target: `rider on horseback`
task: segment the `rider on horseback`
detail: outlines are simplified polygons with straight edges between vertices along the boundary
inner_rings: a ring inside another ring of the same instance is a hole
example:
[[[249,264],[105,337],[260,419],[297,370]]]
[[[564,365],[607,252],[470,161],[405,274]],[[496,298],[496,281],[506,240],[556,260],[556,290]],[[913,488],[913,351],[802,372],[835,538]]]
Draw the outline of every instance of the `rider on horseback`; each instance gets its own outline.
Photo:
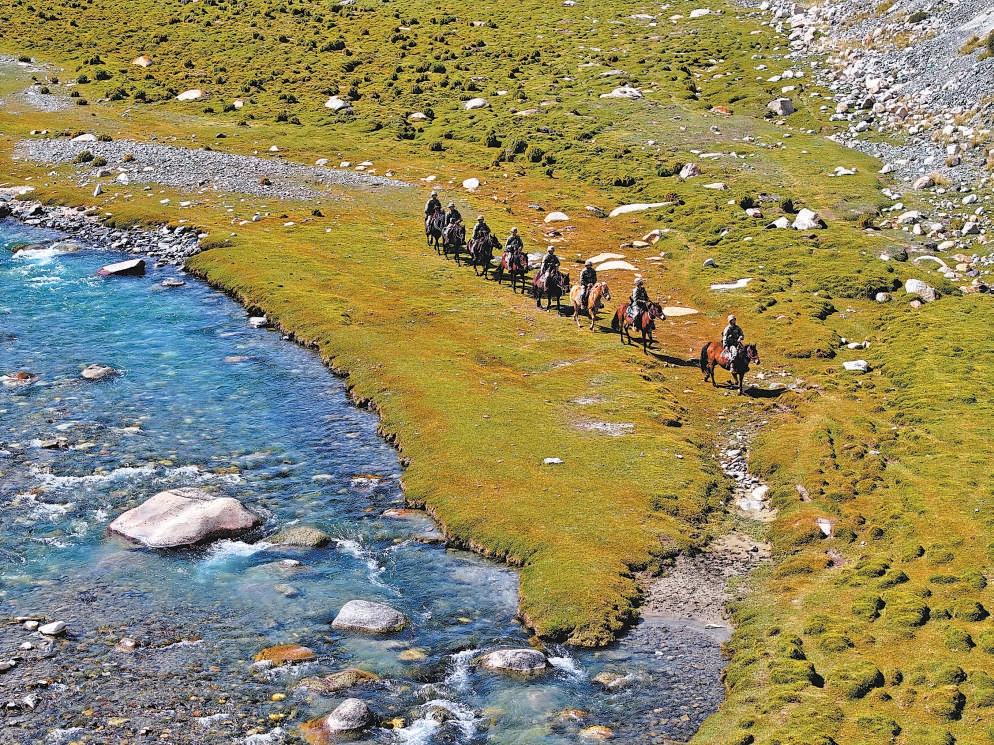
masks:
[[[483,215],[479,215],[471,237],[474,240],[478,240],[486,237],[490,235],[491,231],[489,227],[486,223]]]
[[[631,301],[627,313],[633,321],[636,328],[641,331],[641,318],[643,313],[647,311],[651,301],[644,287],[644,281],[642,277],[636,277],[631,295]]]
[[[560,265],[560,260],[555,254],[555,250],[554,246],[549,246],[546,254],[543,258],[540,271],[541,281],[547,285],[549,278],[553,272],[558,270]]]
[[[510,252],[512,257],[523,250],[523,242],[518,233],[516,227],[512,227],[511,232],[506,241],[504,249],[505,253]]]
[[[448,206],[448,210],[446,217],[445,224],[448,225],[456,222],[460,222],[462,219],[461,213],[456,209],[455,204],[450,202]]]
[[[579,283],[582,288],[581,301],[581,308],[586,308],[589,294],[591,287],[597,283],[597,273],[593,266],[592,260],[587,259],[585,263],[585,267],[580,277]]]
[[[435,213],[442,211],[442,206],[440,200],[439,201],[437,191],[432,191],[430,198],[426,203],[424,213],[426,219]]]
[[[739,350],[741,344],[744,339],[744,333],[737,323],[734,314],[727,317],[728,324],[723,331],[722,336],[722,346],[728,353],[729,364],[734,362]]]

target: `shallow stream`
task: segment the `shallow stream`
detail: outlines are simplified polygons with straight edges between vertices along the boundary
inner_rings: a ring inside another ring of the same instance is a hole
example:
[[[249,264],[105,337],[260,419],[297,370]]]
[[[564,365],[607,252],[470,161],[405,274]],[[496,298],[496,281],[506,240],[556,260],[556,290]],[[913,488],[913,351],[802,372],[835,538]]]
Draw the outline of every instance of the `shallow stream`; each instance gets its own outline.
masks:
[[[329,712],[347,695],[364,699],[386,723],[363,736],[377,743],[569,743],[591,726],[608,726],[622,743],[687,739],[722,700],[719,641],[687,624],[644,624],[614,648],[587,653],[547,647],[553,668],[527,680],[484,671],[473,664],[478,655],[499,647],[527,647],[530,634],[516,622],[517,574],[507,568],[430,541],[438,532],[421,512],[390,518],[382,513],[403,506],[398,455],[375,435],[376,418],[349,405],[342,385],[314,355],[269,330],[249,328],[244,311],[226,297],[170,268],[151,268],[145,278],[96,277],[98,267],[126,257],[85,247],[10,253],[3,248],[19,242],[53,241],[55,235],[0,220],[0,374],[26,372],[39,376],[33,384],[0,387],[0,660],[16,659],[17,665],[0,676],[0,743],[297,742],[296,725]],[[190,485],[237,498],[266,521],[250,535],[187,551],[140,550],[106,534],[109,521],[161,490]],[[344,603],[356,598],[386,602],[410,617],[408,630],[380,638],[340,632],[329,624]],[[294,692],[296,680],[352,667],[374,672],[381,681],[330,696]],[[265,538],[291,524],[313,525],[334,536],[331,545],[320,550],[276,549]],[[310,662],[266,671],[249,667],[259,650],[281,644],[303,644],[318,653]],[[67,621],[70,634],[54,643],[12,621],[18,616]],[[85,381],[79,371],[95,362],[121,371],[110,380]],[[123,636],[139,640],[138,650],[126,653],[115,646]],[[605,671],[619,678],[612,688],[592,680]],[[182,287],[162,287],[168,277],[186,279]],[[279,564],[287,557],[302,562],[298,568]]]

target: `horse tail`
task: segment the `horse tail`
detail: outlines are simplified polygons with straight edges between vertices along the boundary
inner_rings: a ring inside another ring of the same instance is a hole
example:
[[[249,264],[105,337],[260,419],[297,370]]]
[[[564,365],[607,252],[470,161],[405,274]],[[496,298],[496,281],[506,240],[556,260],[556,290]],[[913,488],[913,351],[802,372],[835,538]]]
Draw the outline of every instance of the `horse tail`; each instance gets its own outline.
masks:
[[[708,351],[710,344],[706,342],[701,351],[700,356],[700,366],[701,370],[706,372],[708,363]]]
[[[621,331],[619,316],[620,316],[620,309],[613,315],[611,323],[611,327],[613,331]]]

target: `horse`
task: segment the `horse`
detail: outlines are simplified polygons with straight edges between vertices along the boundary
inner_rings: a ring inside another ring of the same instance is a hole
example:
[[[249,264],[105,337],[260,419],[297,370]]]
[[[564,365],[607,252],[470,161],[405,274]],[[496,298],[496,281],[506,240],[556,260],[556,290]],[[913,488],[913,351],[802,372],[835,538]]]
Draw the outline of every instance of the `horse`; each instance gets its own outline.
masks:
[[[583,287],[579,285],[571,289],[569,294],[574,310],[573,316],[578,328],[580,328],[579,313],[584,309],[591,317],[590,331],[593,331],[596,321],[597,313],[604,305],[604,300],[611,300],[609,288],[606,282],[601,281],[594,284],[591,288],[587,299],[585,308],[581,308],[581,299],[583,291]]]
[[[500,244],[492,234],[487,234],[478,239],[471,239],[468,244],[468,250],[470,259],[470,263],[474,269],[474,273],[479,277],[481,273],[476,267],[482,267],[482,276],[486,279],[493,257],[493,252]]]
[[[460,249],[465,245],[465,228],[460,221],[456,221],[444,226],[442,233],[442,249],[443,255],[447,258],[450,251],[454,254],[457,265],[460,265],[459,256]]]
[[[509,273],[513,291],[517,293],[516,282],[520,280],[522,294],[525,292],[525,278],[528,268],[528,260],[527,256],[523,251],[513,254],[507,251],[502,254],[501,260],[495,271],[495,277],[499,284],[501,284],[505,271]]]
[[[701,369],[705,373],[704,382],[710,378],[713,386],[717,388],[714,372],[716,365],[730,371],[733,379],[733,386],[737,385],[739,394],[744,396],[744,377],[749,368],[750,363],[760,364],[760,359],[755,344],[740,345],[740,350],[730,365],[724,349],[720,342],[710,342],[702,348],[700,358]]]
[[[662,307],[659,303],[649,302],[647,310],[642,312],[637,328],[641,329],[643,352],[647,355],[647,347],[654,343],[652,333],[655,327],[654,319],[666,320]],[[612,330],[619,332],[623,344],[627,338],[627,344],[632,344],[629,329],[635,324],[635,320],[629,317],[627,312],[630,303],[626,302],[618,308],[612,321]]]
[[[540,308],[543,295],[547,298],[546,310],[551,309],[551,300],[555,298],[557,305],[557,313],[561,312],[560,300],[563,294],[569,294],[570,286],[569,274],[553,269],[546,280],[542,274],[537,275],[533,280],[533,296],[536,300],[536,306]]]
[[[440,252],[440,242],[445,224],[445,219],[444,214],[440,211],[436,211],[425,217],[425,232],[428,246],[433,246],[438,254]]]

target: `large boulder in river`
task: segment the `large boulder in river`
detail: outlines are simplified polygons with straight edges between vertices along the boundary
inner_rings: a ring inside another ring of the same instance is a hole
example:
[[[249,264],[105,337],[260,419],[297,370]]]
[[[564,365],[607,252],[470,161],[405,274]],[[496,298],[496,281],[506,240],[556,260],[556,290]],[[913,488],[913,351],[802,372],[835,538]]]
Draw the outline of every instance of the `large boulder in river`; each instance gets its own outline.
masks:
[[[84,379],[93,380],[98,380],[114,376],[119,371],[109,366],[97,363],[93,363],[84,368],[80,374]]]
[[[370,726],[376,721],[376,716],[365,702],[359,699],[349,698],[337,707],[325,720],[325,725],[330,733],[339,733],[360,730]]]
[[[408,620],[403,614],[389,606],[378,602],[359,600],[352,600],[344,605],[332,623],[332,627],[340,629],[356,630],[374,633],[383,633],[401,630],[406,627]]]
[[[101,276],[142,276],[145,274],[146,264],[143,259],[135,259],[120,262],[105,266],[98,270],[97,274]]]
[[[167,548],[197,544],[209,540],[236,536],[258,525],[262,520],[247,509],[236,499],[229,497],[216,497],[200,489],[188,486],[158,493],[139,506],[122,514],[110,524],[109,531],[152,548]]]
[[[304,548],[320,548],[328,544],[331,540],[331,536],[316,528],[308,526],[291,526],[285,528],[275,535],[267,539],[270,543],[280,546],[286,546]]]
[[[486,655],[481,659],[480,663],[483,667],[495,670],[519,673],[535,673],[545,670],[549,664],[545,655],[534,649],[523,648],[519,649],[511,649],[497,650]]]

